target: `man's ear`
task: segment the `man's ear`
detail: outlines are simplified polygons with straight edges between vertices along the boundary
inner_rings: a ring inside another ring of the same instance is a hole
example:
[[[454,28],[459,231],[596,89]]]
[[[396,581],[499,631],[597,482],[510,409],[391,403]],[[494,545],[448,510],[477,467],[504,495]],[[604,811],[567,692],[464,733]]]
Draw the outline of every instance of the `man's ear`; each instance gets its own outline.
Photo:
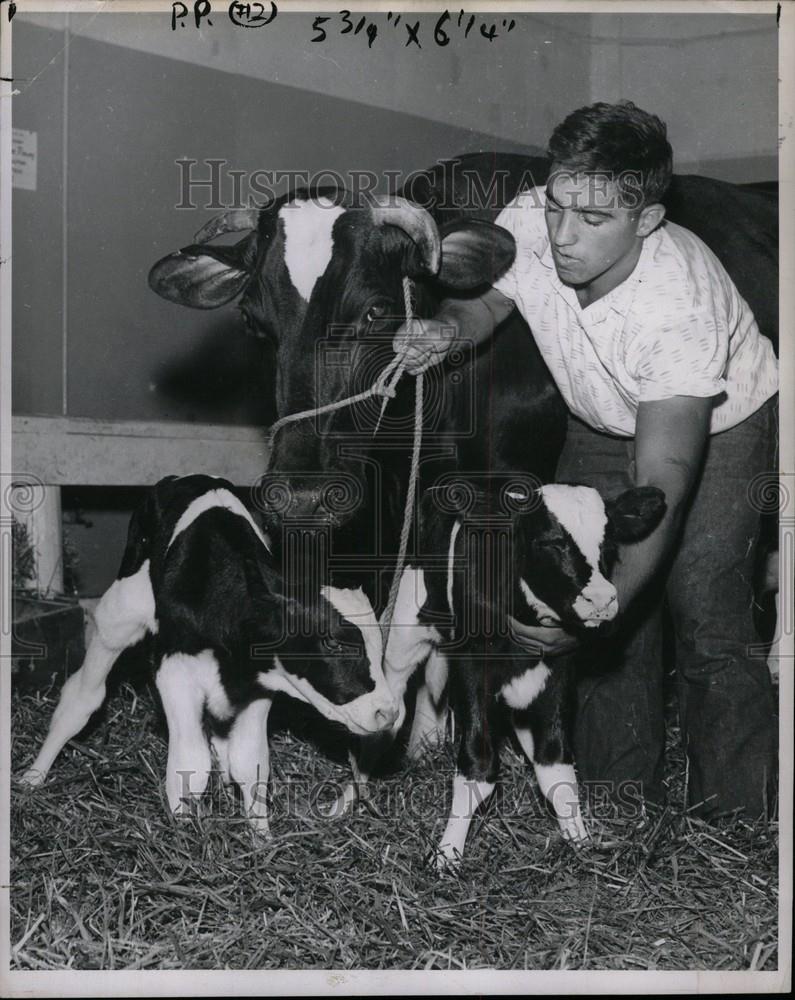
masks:
[[[612,527],[614,536],[617,541],[627,543],[637,542],[649,535],[659,524],[666,510],[665,496],[662,490],[651,486],[632,487],[611,500],[606,501],[605,506],[608,519]]]
[[[659,203],[655,203],[646,206],[641,210],[637,230],[637,236],[644,237],[650,235],[663,221],[665,214],[665,207]]]

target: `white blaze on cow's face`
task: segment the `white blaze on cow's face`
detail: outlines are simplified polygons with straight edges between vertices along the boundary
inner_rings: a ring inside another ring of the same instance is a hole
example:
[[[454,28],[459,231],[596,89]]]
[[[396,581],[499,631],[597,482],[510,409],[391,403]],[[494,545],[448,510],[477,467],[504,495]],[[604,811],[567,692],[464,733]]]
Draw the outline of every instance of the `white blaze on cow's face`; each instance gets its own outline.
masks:
[[[337,218],[346,211],[325,197],[312,200],[294,200],[285,204],[279,211],[279,217],[284,228],[285,240],[284,260],[291,282],[303,299],[308,302],[317,281],[325,271],[331,259],[333,250],[332,229]]]
[[[600,552],[607,524],[607,515],[604,503],[598,491],[589,487],[552,484],[541,487],[540,492],[547,509],[559,522],[571,538],[584,558],[590,570],[589,579],[572,604],[572,610],[586,627],[597,627],[601,622],[612,620],[618,612],[617,594],[614,585],[604,577],[599,568]]]

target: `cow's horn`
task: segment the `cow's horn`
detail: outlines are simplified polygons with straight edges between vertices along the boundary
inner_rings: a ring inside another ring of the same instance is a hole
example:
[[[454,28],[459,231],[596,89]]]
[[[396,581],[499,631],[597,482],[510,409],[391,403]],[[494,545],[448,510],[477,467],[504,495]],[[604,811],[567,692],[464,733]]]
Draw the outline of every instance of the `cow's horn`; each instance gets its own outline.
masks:
[[[403,229],[418,247],[421,253],[423,270],[427,273],[436,274],[439,269],[441,258],[441,241],[436,223],[428,211],[400,197],[395,196],[375,197],[371,210],[372,218],[376,225],[391,225]]]
[[[194,239],[195,243],[205,243],[224,233],[256,229],[258,224],[259,209],[238,209],[223,213],[210,220],[195,234]]]

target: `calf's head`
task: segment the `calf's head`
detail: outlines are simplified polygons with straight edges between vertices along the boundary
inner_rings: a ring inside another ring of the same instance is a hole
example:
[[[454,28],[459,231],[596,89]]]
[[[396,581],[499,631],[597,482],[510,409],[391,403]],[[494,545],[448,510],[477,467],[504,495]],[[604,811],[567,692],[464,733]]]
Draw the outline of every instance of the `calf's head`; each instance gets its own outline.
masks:
[[[258,651],[272,662],[260,672],[260,680],[269,690],[277,690],[310,704],[329,720],[340,723],[355,734],[366,735],[390,728],[399,721],[402,705],[389,688],[382,670],[382,635],[370,601],[362,590],[325,585],[312,596],[297,597],[271,596],[267,604],[269,622],[267,647]]]
[[[619,610],[616,590],[609,577],[617,555],[617,546],[638,541],[650,534],[662,519],[666,508],[663,492],[653,487],[633,487],[606,503],[595,489],[582,486],[552,484],[541,487],[532,510],[518,518],[515,552],[520,599],[516,600],[516,618],[523,620],[522,604],[540,624],[592,628],[614,619]]]
[[[426,210],[402,198],[372,199],[368,205],[352,206],[345,190],[315,189],[291,193],[258,212],[230,212],[209,223],[196,235],[196,243],[161,259],[148,275],[151,287],[165,299],[208,310],[236,299],[250,331],[271,340],[275,349],[275,392],[278,417],[340,401],[369,388],[392,357],[391,335],[405,318],[402,279],[406,276],[417,281],[417,315],[431,315],[441,295],[488,285],[512,263],[515,249],[511,235],[487,222],[459,222],[440,229]],[[286,425],[275,436],[262,495],[271,528],[287,517],[317,516],[337,525],[349,517],[356,505],[334,505],[341,495],[362,494],[366,487],[362,448],[369,448],[381,400],[371,401]],[[233,230],[249,230],[235,246],[209,245],[215,237]],[[400,394],[389,406],[389,418],[398,419],[410,409],[410,397]],[[340,449],[355,440],[357,458]],[[349,476],[358,478],[358,487],[351,488]]]

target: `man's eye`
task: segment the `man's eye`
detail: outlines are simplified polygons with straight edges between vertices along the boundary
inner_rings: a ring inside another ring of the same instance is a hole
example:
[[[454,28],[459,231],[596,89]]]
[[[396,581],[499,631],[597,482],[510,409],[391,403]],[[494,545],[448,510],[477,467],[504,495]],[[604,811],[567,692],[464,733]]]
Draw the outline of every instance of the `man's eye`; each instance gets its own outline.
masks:
[[[583,216],[583,220],[590,226],[595,227],[600,226],[605,221],[602,217],[596,216],[589,217],[587,216]]]

